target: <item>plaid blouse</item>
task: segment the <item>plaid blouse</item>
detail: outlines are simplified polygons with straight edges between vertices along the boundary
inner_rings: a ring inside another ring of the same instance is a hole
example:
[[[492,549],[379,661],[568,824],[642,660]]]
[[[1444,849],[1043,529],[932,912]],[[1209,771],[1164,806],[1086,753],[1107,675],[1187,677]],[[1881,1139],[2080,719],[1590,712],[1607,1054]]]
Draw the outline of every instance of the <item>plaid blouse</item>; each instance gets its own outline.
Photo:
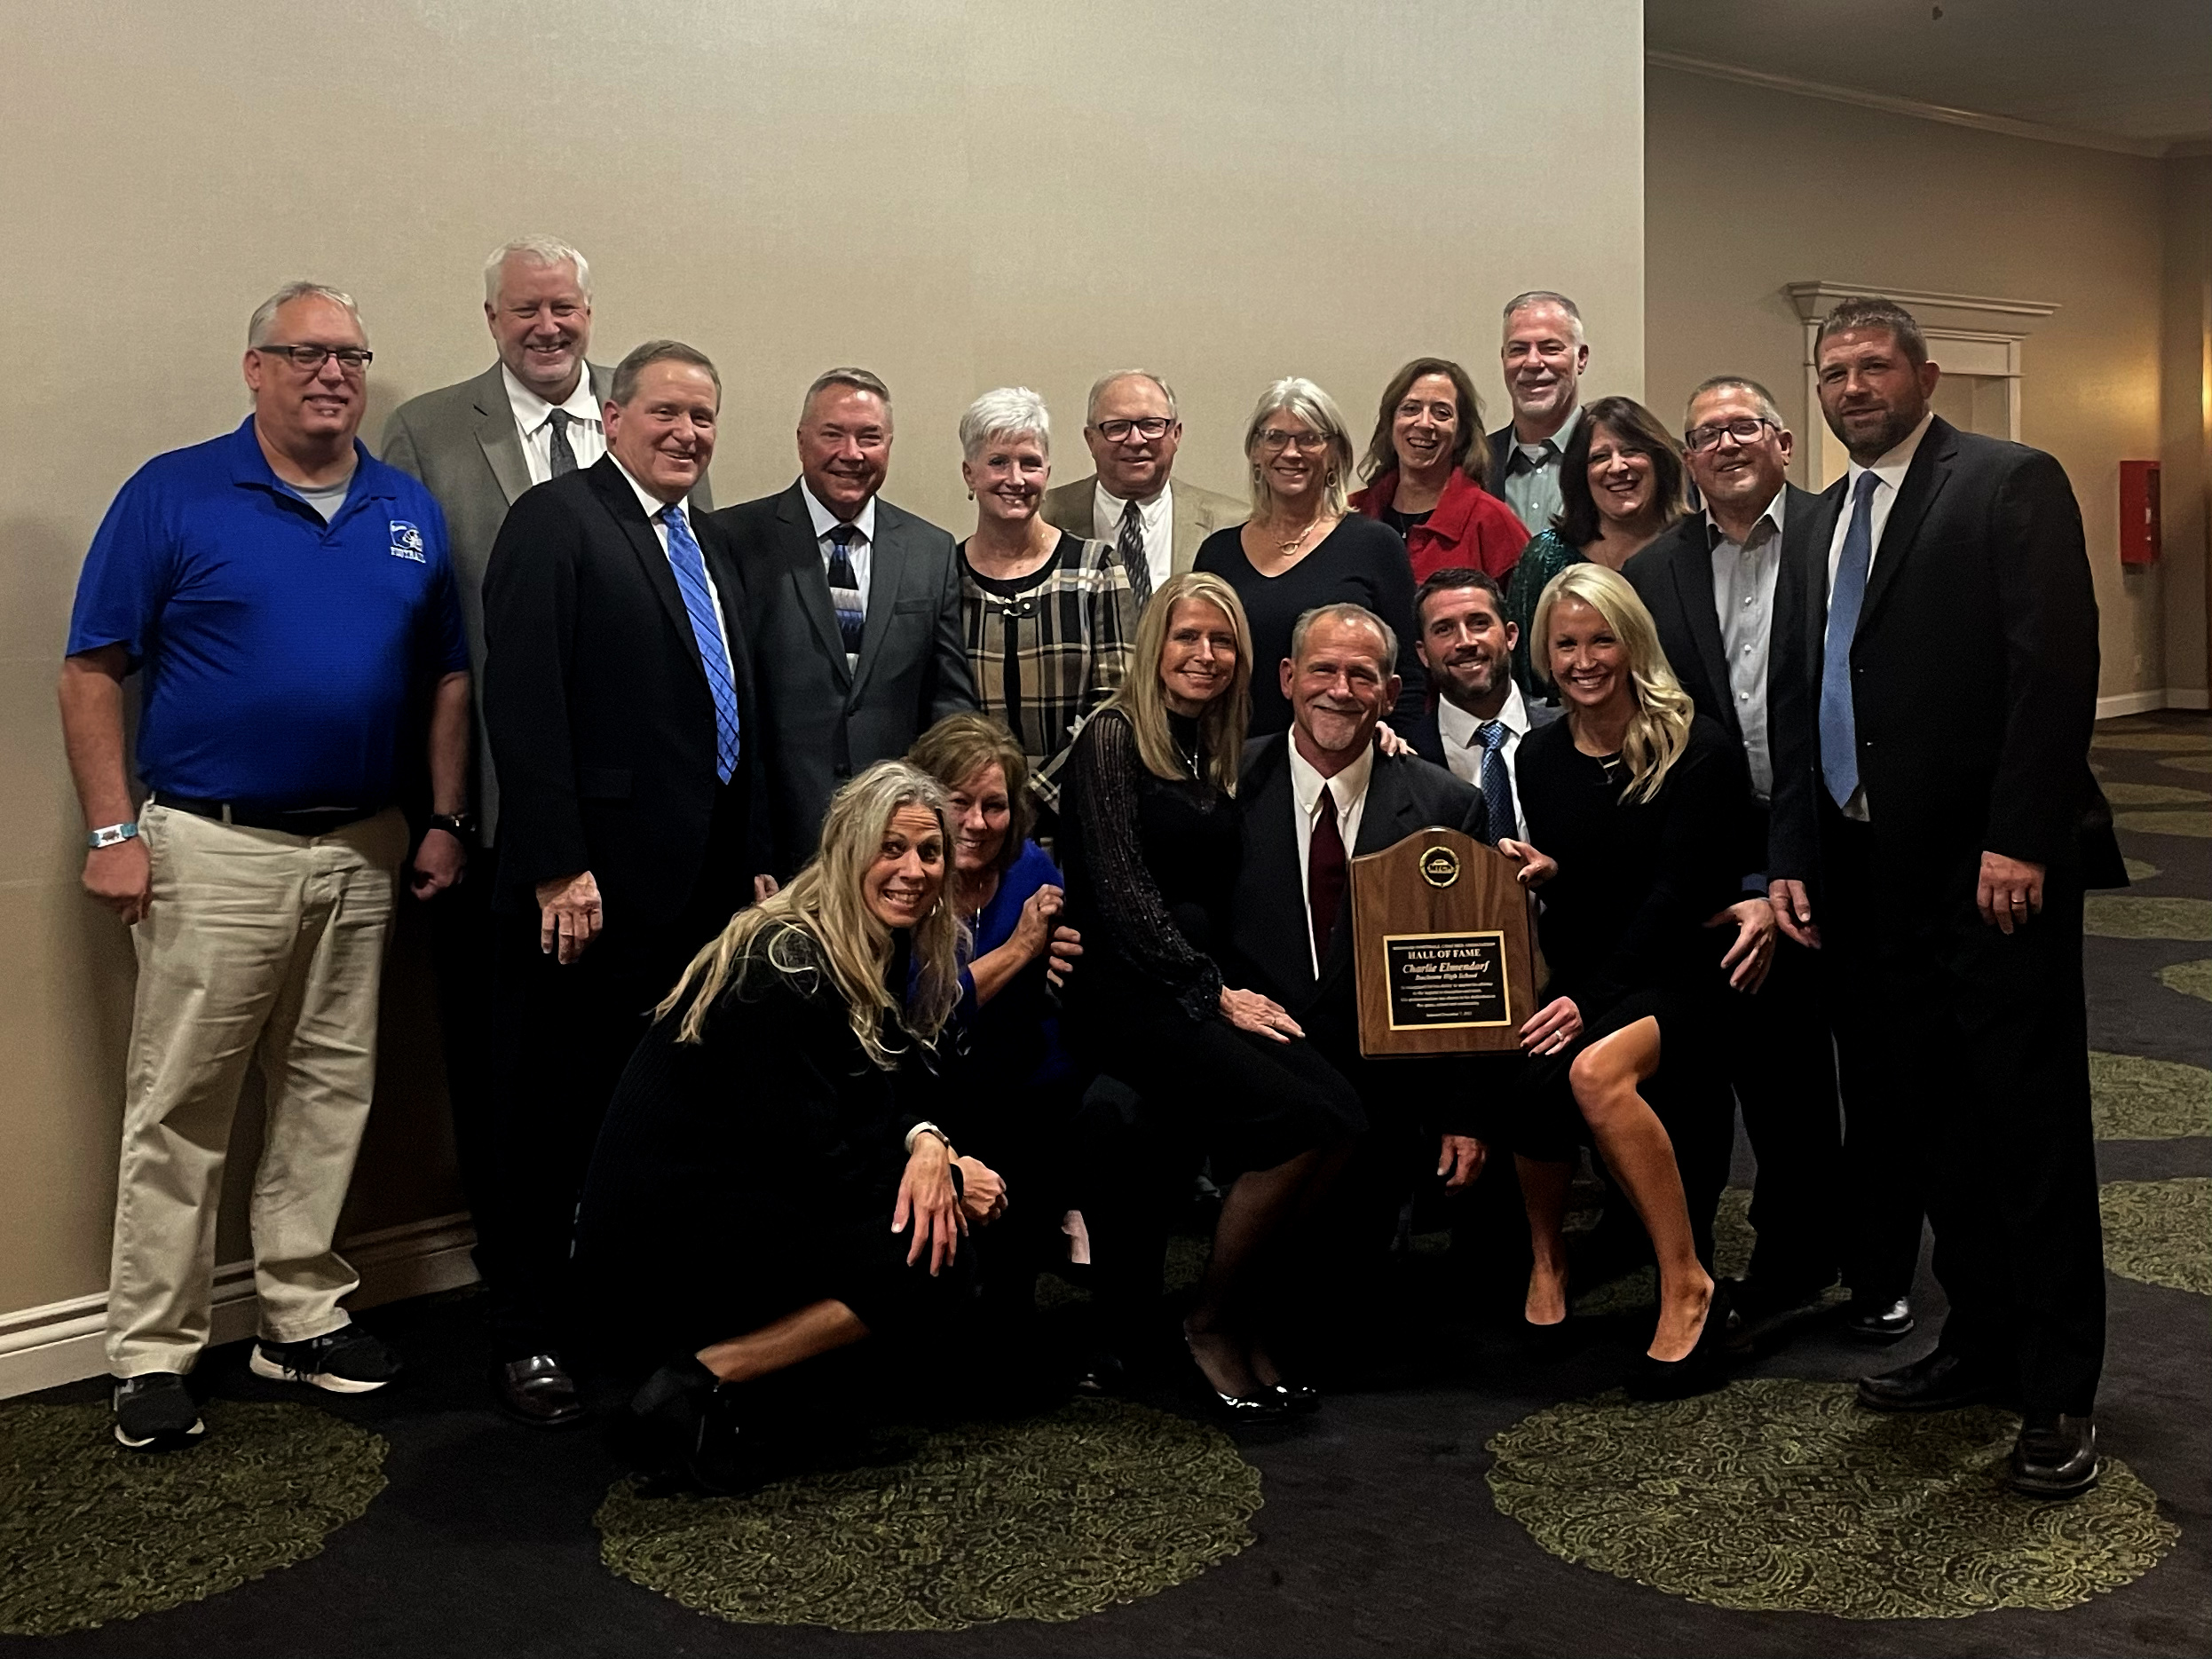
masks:
[[[1030,789],[1040,806],[1056,812],[1059,802],[1058,775],[1081,723],[1123,682],[1138,617],[1126,573],[1111,543],[1063,533],[1046,565],[1029,576],[1011,579],[980,578],[968,564],[966,542],[961,544],[964,639],[982,711],[1006,724],[1030,760]]]

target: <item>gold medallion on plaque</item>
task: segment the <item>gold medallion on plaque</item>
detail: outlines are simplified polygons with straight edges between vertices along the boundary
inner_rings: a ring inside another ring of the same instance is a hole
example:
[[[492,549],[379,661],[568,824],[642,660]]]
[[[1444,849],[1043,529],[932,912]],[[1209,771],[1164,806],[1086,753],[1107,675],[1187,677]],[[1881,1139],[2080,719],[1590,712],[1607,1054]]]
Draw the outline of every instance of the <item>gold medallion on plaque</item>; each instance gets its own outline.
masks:
[[[1450,888],[1458,881],[1461,871],[1459,857],[1450,847],[1434,846],[1424,851],[1419,863],[1420,874],[1432,887],[1442,889]]]

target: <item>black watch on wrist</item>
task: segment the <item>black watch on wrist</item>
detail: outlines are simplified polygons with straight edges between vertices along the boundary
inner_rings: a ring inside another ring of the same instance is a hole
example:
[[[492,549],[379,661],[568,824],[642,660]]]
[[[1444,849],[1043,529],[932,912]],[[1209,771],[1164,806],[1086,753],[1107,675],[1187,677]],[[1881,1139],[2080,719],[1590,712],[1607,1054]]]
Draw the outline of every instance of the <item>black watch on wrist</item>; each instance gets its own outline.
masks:
[[[472,841],[476,826],[474,815],[466,811],[446,814],[433,814],[428,821],[428,827],[445,830],[465,844]]]

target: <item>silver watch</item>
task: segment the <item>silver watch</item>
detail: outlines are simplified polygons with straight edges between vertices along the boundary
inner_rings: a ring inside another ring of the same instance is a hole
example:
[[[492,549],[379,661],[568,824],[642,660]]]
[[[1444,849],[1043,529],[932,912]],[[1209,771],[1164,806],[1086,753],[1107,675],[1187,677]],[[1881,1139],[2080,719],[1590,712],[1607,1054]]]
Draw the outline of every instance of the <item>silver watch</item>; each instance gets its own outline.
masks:
[[[139,825],[134,820],[93,828],[87,835],[87,845],[91,849],[101,849],[136,838],[139,835]]]

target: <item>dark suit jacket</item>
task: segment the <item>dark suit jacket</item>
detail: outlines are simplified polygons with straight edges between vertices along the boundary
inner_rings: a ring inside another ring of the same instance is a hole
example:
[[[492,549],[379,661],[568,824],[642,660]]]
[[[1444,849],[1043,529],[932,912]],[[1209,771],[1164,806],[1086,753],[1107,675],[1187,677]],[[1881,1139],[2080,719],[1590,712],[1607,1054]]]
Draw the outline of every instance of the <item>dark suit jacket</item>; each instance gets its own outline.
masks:
[[[466,381],[421,394],[394,409],[383,431],[381,458],[421,479],[438,500],[445,513],[471,660],[480,675],[484,659],[483,581],[496,539],[510,506],[532,487],[527,461],[498,362]],[[484,842],[494,843],[500,803],[497,783],[479,720],[475,783]],[[611,388],[612,370],[593,364],[587,368],[595,395],[604,403]],[[694,518],[714,508],[708,484],[703,478],[688,503]]]
[[[1513,440],[1513,429],[1510,420],[1506,425],[1489,434],[1487,439],[1489,460],[1488,485],[1490,493],[1503,498],[1503,485]],[[1539,525],[1531,527],[1531,535],[1539,533],[1547,526]]]
[[[920,732],[942,716],[978,707],[964,644],[959,556],[947,533],[878,498],[866,616],[857,669],[849,671],[818,544],[798,483],[779,494],[739,505],[714,516],[731,541],[743,573],[766,749],[774,873],[785,878],[812,857],[830,798],[841,783],[873,762],[903,756]]]
[[[658,927],[680,916],[701,877],[716,797],[717,729],[706,672],[675,575],[635,492],[612,457],[525,492],[508,513],[494,549],[484,588],[486,646],[482,707],[504,795],[497,907],[517,912],[534,909],[537,883],[590,869],[601,889],[608,935],[636,923]],[[737,561],[709,514],[691,519],[721,599],[739,703],[741,761],[733,780],[754,801],[767,736],[755,703]],[[758,847],[749,870],[729,873],[736,903],[763,865]]]
[[[1458,1083],[1448,1085],[1434,1061],[1416,1073],[1388,1066],[1371,1075],[1360,1057],[1349,892],[1316,977],[1313,970],[1300,863],[1287,732],[1251,740],[1243,757],[1237,803],[1243,827],[1243,858],[1232,904],[1231,943],[1236,962],[1250,976],[1251,987],[1274,999],[1300,1020],[1310,1040],[1371,1100],[1387,1094],[1394,1114],[1450,1121],[1458,1132],[1473,1133],[1472,1105]],[[1447,826],[1486,842],[1492,841],[1481,794],[1440,767],[1411,755],[1389,758],[1377,752],[1353,857],[1379,852],[1427,826]]]
[[[1441,738],[1441,722],[1434,698],[1415,721],[1394,722],[1394,728],[1419,757],[1449,772],[1449,764]],[[1531,733],[1560,717],[1563,711],[1557,706],[1541,703],[1523,698]],[[1492,833],[1484,838],[1494,842],[1498,836],[1511,833],[1503,823],[1492,826]]]
[[[2098,680],[2097,613],[2078,508],[2066,474],[2053,456],[2023,446],[1963,431],[1934,417],[1907,472],[1876,549],[1851,653],[1855,731],[1877,856],[1903,880],[1922,879],[1955,900],[1984,849],[2044,865],[2081,885],[2125,885],[2108,807],[2087,764]],[[1788,535],[1779,589],[1769,712],[1776,777],[1769,865],[1773,875],[1817,880],[1821,772],[1817,720],[1827,617],[1828,554],[1849,486],[1841,478],[1799,517],[1806,533]]]

